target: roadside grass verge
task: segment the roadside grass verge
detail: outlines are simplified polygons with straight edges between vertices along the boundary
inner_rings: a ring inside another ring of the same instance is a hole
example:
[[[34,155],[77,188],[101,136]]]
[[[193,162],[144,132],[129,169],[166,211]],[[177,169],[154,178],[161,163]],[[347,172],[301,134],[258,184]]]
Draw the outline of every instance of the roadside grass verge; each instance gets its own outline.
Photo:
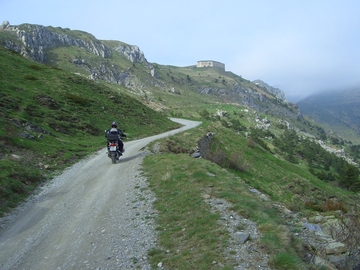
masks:
[[[301,248],[294,241],[283,225],[283,221],[276,209],[272,208],[271,204],[265,203],[249,192],[247,185],[237,176],[213,163],[203,159],[194,159],[185,154],[163,154],[146,157],[144,163],[145,173],[148,179],[150,188],[155,192],[157,200],[155,201],[154,206],[158,212],[158,216],[156,220],[159,237],[159,249],[151,250],[149,254],[153,267],[162,262],[165,268],[170,269],[233,269],[235,263],[232,258],[225,255],[224,250],[228,243],[229,237],[225,227],[221,227],[218,223],[220,216],[211,212],[203,197],[205,193],[211,197],[222,198],[233,204],[233,210],[243,217],[256,221],[263,236],[260,241],[260,245],[264,247],[271,256],[280,253],[286,254],[289,259],[286,263],[287,267],[291,263],[291,269],[302,269],[303,264],[297,254],[295,248]],[[284,264],[283,259],[273,257],[272,262],[274,267]],[[215,174],[212,178],[208,173]]]
[[[219,216],[210,212],[210,208],[204,201],[202,197],[203,188],[209,185],[214,185],[213,180],[205,174],[208,171],[207,166],[213,166],[204,160],[199,160],[196,164],[185,154],[174,155],[172,154],[164,154],[145,158],[144,165],[146,169],[146,174],[149,179],[150,188],[155,191],[157,199],[154,204],[159,214],[157,219],[160,249],[149,251],[152,264],[156,265],[161,261],[166,269],[214,269],[219,268],[213,262],[223,265],[227,269],[231,269],[231,263],[225,259],[222,251],[227,242],[228,236],[225,228],[220,228],[217,223]]]

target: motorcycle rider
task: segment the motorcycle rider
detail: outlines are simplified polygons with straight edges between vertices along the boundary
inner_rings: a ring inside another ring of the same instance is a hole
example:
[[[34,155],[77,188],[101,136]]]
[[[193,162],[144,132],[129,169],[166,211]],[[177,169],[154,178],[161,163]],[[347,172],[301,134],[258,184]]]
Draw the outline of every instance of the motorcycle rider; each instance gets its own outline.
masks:
[[[105,136],[107,139],[107,134],[111,132],[116,132],[118,136],[117,136],[119,151],[119,155],[121,156],[124,151],[124,145],[121,139],[121,137],[126,137],[126,133],[125,135],[121,130],[117,128],[117,122],[113,121],[111,125],[111,126],[112,127],[105,132]]]

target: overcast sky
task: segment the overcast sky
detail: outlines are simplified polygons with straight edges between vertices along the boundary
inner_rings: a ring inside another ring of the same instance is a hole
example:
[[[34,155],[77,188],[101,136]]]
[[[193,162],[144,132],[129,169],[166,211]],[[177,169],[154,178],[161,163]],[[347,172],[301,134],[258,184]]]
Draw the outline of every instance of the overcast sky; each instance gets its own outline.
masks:
[[[109,40],[116,40],[140,47],[149,62],[166,65],[183,66],[195,65],[198,60],[215,60],[225,64],[226,69],[249,80],[261,79],[270,85],[284,91],[288,100],[296,102],[300,98],[319,91],[360,87],[360,0],[193,0],[104,0],[100,1],[86,0],[0,0],[0,21],[9,21],[11,25],[27,23],[81,30],[91,33],[98,39]]]

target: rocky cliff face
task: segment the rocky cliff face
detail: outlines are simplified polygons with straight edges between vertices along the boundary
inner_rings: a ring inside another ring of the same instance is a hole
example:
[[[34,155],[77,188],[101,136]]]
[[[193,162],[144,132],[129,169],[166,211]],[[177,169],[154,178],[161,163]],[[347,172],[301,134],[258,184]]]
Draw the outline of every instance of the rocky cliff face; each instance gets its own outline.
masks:
[[[285,101],[285,95],[283,91],[277,88],[275,88],[271,86],[260,80],[256,80],[252,82],[254,83],[260,87],[264,88],[265,90],[274,95],[275,95],[275,97],[281,100]]]
[[[47,50],[64,46],[73,46],[78,47],[88,52],[105,59],[110,58],[113,53],[117,53],[126,57],[131,63],[142,62],[149,70],[150,74],[155,75],[155,70],[153,66],[147,62],[143,52],[136,46],[120,43],[120,42],[112,48],[104,45],[103,43],[91,35],[86,33],[88,37],[86,40],[72,37],[64,33],[59,33],[46,26],[26,24],[19,26],[12,26],[7,20],[1,24],[0,30],[7,31],[15,35],[16,39],[5,39],[4,44],[6,48],[16,51],[21,55],[29,59],[42,63],[46,62]],[[72,63],[84,69],[90,74],[88,78],[95,79],[101,79],[108,82],[120,84],[130,88],[135,85],[139,85],[135,77],[127,71],[119,70],[115,65],[109,65],[105,62],[95,65],[91,65],[84,59],[73,59]]]
[[[300,110],[295,104],[291,104],[282,99],[278,98],[278,100],[269,99],[264,95],[252,89],[248,88],[244,88],[239,84],[235,83],[232,87],[222,88],[214,88],[208,87],[198,88],[198,91],[203,94],[210,94],[215,95],[221,97],[225,101],[231,103],[236,103],[250,108],[256,111],[268,114],[271,114],[278,117],[295,120],[304,120]],[[279,95],[281,96],[282,91],[280,90]],[[284,98],[286,96],[283,94]]]
[[[82,48],[106,59],[112,52],[99,41],[91,41],[87,42],[83,40],[73,38],[65,34],[60,34],[50,30],[46,27],[39,25],[23,25],[22,30],[17,26],[11,26],[6,20],[1,26],[2,30],[14,32],[17,37],[19,42],[15,42],[12,40],[6,40],[4,45],[8,48],[18,52],[23,56],[34,60],[41,63],[45,61],[46,57],[45,50],[62,46],[74,46]]]

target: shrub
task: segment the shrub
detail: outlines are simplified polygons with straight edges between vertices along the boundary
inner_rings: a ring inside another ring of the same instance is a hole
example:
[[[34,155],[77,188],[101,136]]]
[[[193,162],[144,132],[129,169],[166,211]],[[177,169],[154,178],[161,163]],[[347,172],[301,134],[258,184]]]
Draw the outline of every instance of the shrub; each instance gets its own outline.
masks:
[[[215,163],[224,168],[227,168],[243,172],[247,171],[248,167],[248,164],[244,157],[243,153],[240,149],[236,150],[229,155],[223,150],[221,144],[217,141],[215,140],[211,142],[211,148],[209,153],[206,158],[207,159]]]
[[[305,204],[305,208],[316,211],[321,212],[335,211],[340,210],[345,213],[347,213],[348,210],[345,207],[343,203],[344,202],[340,202],[332,200],[327,200],[327,201],[320,203],[313,201],[306,201]]]
[[[183,147],[173,140],[169,139],[166,144],[167,148],[168,151],[172,153],[178,154],[183,153],[188,153],[191,151],[188,149]]]
[[[344,215],[339,219],[339,223],[337,225],[333,225],[330,229],[331,235],[334,239],[343,243],[349,248],[349,253],[347,257],[347,264],[351,266],[351,269],[360,269],[355,267],[360,266],[360,259],[359,255],[360,251],[360,217],[359,213],[356,209],[352,214],[348,214]]]
[[[357,167],[353,165],[346,163],[343,169],[342,168],[342,173],[340,177],[341,181],[341,182],[348,190],[352,190],[355,191],[360,189],[359,175],[359,171]]]
[[[322,211],[324,212],[329,211],[333,211],[340,210],[345,213],[347,213],[347,210],[344,205],[343,202],[340,202],[332,200],[328,200],[322,204],[321,207]]]
[[[240,150],[233,152],[230,156],[228,161],[229,163],[229,168],[232,169],[243,172],[245,172],[248,170],[249,166],[249,165],[245,159],[244,156],[243,152]]]
[[[256,144],[254,140],[250,139],[248,139],[247,142],[247,146],[252,148],[256,146]]]
[[[66,96],[67,99],[77,104],[82,105],[84,106],[88,104],[89,100],[85,98],[78,95],[73,94],[69,93],[67,93]]]
[[[206,120],[210,120],[210,114],[205,108],[204,110],[199,112],[199,114],[202,118]]]
[[[271,265],[275,268],[278,269],[285,269],[283,270],[292,269],[301,269],[303,268],[302,263],[298,258],[297,256],[288,252],[282,252],[277,254],[271,259],[270,264]]]
[[[43,69],[39,66],[34,64],[30,65],[29,64],[29,68],[30,68],[34,70],[39,70]]]
[[[31,75],[25,75],[25,79],[27,80],[31,80],[34,81],[38,79],[34,76],[32,75]]]

